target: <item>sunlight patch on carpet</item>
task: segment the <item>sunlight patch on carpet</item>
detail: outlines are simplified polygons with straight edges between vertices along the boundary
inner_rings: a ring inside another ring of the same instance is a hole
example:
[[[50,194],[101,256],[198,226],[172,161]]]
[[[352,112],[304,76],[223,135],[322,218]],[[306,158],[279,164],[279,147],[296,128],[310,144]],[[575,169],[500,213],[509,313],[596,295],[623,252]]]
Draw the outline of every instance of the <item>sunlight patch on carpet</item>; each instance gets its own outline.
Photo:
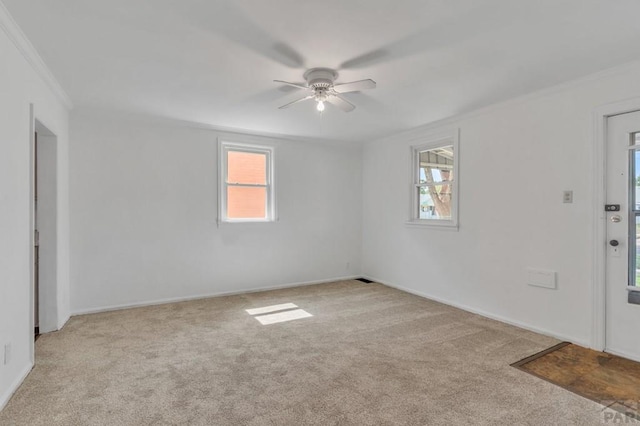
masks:
[[[314,316],[303,309],[299,309],[297,305],[293,303],[284,303],[258,308],[248,309],[244,310],[251,315],[263,325],[267,325],[284,322],[305,318]]]
[[[263,314],[280,311],[291,309],[298,308],[298,306],[292,303],[286,303],[264,307],[251,309],[246,309],[246,312],[251,315],[256,315]]]
[[[301,309],[293,310],[258,316],[255,317],[261,324],[266,325],[284,322],[305,318],[312,317],[313,315]]]

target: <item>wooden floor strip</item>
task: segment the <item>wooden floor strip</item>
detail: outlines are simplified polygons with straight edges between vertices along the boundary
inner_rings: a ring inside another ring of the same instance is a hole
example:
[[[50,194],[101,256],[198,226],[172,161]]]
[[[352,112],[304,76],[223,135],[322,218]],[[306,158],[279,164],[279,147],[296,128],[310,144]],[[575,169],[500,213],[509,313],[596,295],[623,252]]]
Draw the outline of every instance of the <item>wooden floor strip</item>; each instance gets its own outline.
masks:
[[[564,342],[548,349],[516,362],[512,366],[563,388],[584,397],[592,400],[635,419],[640,418],[640,363],[606,353],[596,351],[566,342]]]
[[[528,363],[544,356],[561,348],[571,344],[570,342],[563,342],[537,353],[523,359],[510,365],[517,368],[518,368]]]

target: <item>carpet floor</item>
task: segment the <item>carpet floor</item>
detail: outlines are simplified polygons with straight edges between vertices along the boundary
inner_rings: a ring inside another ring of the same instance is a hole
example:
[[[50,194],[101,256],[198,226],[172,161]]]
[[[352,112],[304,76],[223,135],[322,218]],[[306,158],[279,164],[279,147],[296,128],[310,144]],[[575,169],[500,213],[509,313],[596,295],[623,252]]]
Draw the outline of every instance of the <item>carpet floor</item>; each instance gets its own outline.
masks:
[[[510,366],[514,362],[557,343],[556,340],[485,318],[375,283],[369,285],[354,280],[333,283],[215,298],[73,317],[61,332],[42,335],[36,343],[36,366],[0,415],[1,425],[454,425],[458,424],[489,425],[602,425],[602,406]],[[291,303],[313,316],[264,325],[246,309]]]

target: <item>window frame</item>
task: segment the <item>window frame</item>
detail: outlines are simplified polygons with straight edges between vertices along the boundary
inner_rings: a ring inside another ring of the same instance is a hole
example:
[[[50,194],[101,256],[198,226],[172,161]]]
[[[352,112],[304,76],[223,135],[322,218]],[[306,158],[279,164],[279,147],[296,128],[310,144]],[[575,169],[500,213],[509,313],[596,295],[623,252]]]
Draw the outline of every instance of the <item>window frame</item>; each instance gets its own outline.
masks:
[[[640,152],[640,132],[630,133],[630,143],[628,149],[629,157],[628,161],[629,165],[628,180],[628,202],[627,200],[629,221],[628,230],[628,267],[627,290],[636,292],[640,291],[640,287],[637,282],[636,269],[638,265],[637,258],[638,251],[636,246],[637,230],[637,221],[640,216],[640,208],[638,208],[638,200],[636,196],[636,190],[637,186],[636,179],[636,170],[635,154]]]
[[[410,203],[409,220],[405,223],[408,225],[429,228],[433,228],[458,230],[459,202],[459,129],[454,129],[442,133],[431,135],[421,138],[420,143],[416,144],[410,146]],[[451,219],[424,219],[419,217],[420,198],[417,189],[425,184],[420,184],[420,168],[419,164],[420,152],[444,147],[453,146],[453,180],[451,184],[452,195],[451,200]]]
[[[223,223],[266,223],[276,221],[275,183],[274,174],[274,164],[275,150],[274,146],[258,143],[249,143],[241,142],[225,139],[218,139],[218,224]],[[229,218],[227,208],[227,195],[229,186],[265,187],[266,191],[266,206],[265,210],[266,214],[266,218]],[[264,185],[258,184],[240,184],[227,182],[228,154],[230,151],[252,153],[266,155],[266,180]]]

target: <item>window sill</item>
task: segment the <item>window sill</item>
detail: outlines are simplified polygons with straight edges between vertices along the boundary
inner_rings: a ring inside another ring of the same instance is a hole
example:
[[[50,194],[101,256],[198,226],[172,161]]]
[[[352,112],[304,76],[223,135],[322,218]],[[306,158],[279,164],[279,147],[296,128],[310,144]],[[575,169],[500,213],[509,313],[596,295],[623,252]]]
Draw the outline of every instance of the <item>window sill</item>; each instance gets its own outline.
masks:
[[[273,223],[277,222],[277,220],[271,219],[248,219],[244,220],[219,220],[216,222],[220,225],[233,224],[256,224]]]
[[[427,228],[434,229],[438,229],[452,231],[458,231],[458,225],[452,221],[438,220],[426,220],[412,220],[405,222],[405,225],[411,227],[415,227],[427,229]]]

